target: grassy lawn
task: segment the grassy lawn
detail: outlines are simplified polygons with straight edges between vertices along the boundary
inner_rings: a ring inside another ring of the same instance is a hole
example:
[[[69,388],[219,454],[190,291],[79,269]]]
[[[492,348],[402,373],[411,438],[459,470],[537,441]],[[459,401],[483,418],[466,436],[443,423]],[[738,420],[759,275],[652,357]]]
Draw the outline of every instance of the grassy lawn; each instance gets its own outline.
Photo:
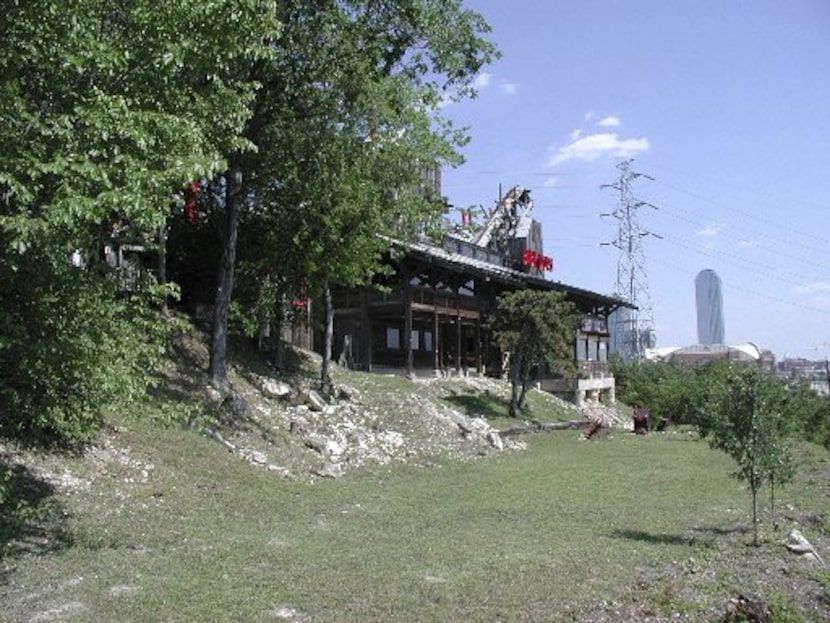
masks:
[[[123,621],[478,621],[567,620],[568,612],[631,582],[640,571],[691,559],[704,560],[735,523],[746,525],[747,494],[728,476],[729,460],[682,434],[642,437],[622,433],[594,442],[580,441],[573,431],[533,436],[528,451],[425,467],[366,468],[338,481],[289,482],[230,457],[219,445],[185,431],[161,431],[136,425],[119,434],[121,444],[144,449],[129,456],[135,464],[151,466],[145,477],[131,478],[114,473],[63,500],[74,541],[52,553],[18,556],[9,562],[14,568],[0,588],[0,620]],[[85,478],[83,464],[70,465],[77,477]]]

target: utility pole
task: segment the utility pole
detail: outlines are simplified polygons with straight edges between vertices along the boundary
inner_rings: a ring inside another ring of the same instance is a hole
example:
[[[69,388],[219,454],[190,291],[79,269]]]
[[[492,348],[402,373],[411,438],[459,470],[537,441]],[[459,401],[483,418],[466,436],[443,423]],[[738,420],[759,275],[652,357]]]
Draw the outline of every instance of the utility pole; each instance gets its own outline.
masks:
[[[653,181],[654,177],[632,170],[632,159],[618,163],[619,177],[614,183],[601,185],[601,188],[612,188],[619,192],[619,205],[613,212],[600,215],[617,219],[617,236],[613,242],[602,244],[617,247],[618,255],[615,295],[633,305],[636,309],[620,308],[614,314],[611,350],[620,354],[623,360],[643,360],[646,350],[656,344],[653,316],[643,244],[643,239],[649,236],[661,237],[643,228],[640,223],[638,214],[641,207],[657,208],[653,205],[635,198],[631,186],[633,180],[641,177]]]

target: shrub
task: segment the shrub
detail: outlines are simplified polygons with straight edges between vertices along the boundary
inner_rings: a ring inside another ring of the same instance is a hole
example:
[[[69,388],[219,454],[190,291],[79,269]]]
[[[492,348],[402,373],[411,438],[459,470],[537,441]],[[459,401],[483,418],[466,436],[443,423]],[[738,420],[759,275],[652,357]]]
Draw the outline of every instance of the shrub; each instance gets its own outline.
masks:
[[[0,262],[0,287],[4,303],[0,313],[0,366],[4,370],[0,382],[0,434],[34,444],[64,446],[86,441],[94,436],[100,424],[100,409],[115,403],[131,400],[142,394],[151,380],[147,373],[163,350],[164,325],[153,308],[155,288],[152,283],[133,283],[129,291],[125,291],[114,275],[76,268],[67,261],[53,259],[46,253],[31,249],[12,261]]]

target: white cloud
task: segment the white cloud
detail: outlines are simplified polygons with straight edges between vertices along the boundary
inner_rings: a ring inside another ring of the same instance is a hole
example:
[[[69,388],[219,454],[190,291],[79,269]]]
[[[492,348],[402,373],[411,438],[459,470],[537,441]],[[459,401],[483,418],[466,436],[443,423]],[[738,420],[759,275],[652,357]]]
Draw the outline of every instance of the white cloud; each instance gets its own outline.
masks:
[[[550,176],[545,179],[543,183],[543,187],[549,188],[556,187],[559,183],[561,177],[553,175],[555,176]]]
[[[725,225],[722,223],[711,223],[696,232],[699,235],[707,237],[712,237],[716,236],[724,229]]]
[[[739,241],[739,247],[742,248],[753,248],[759,246],[760,243],[756,240],[743,240]]]
[[[503,92],[508,95],[513,95],[517,93],[518,87],[515,83],[505,81],[501,81],[500,87]]]
[[[591,111],[589,111],[585,113],[584,117],[584,121],[587,123],[591,122],[594,117],[595,112]]]
[[[580,138],[582,134],[582,130],[578,129],[577,129],[570,133],[569,139],[572,143]]]
[[[649,149],[650,145],[647,138],[622,139],[617,133],[600,133],[584,136],[572,133],[568,144],[557,149],[550,159],[548,165],[553,166],[572,160],[578,160],[588,162],[594,161],[603,156],[610,155],[616,157],[629,157]]]
[[[486,72],[482,72],[476,76],[473,85],[476,89],[483,89],[489,86],[491,82],[492,78],[491,74]]]
[[[608,127],[616,127],[620,126],[621,122],[619,117],[611,115],[604,118],[596,123],[597,126]]]

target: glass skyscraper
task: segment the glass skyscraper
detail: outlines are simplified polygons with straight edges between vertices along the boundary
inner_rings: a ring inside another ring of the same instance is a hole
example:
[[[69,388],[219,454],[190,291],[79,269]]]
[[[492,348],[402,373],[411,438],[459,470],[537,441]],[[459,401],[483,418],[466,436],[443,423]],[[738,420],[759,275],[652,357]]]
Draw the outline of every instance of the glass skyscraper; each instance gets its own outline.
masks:
[[[714,270],[707,269],[702,271],[696,276],[695,283],[697,318],[698,343],[703,345],[710,344],[725,344],[724,329],[723,305],[721,289],[721,280]]]

